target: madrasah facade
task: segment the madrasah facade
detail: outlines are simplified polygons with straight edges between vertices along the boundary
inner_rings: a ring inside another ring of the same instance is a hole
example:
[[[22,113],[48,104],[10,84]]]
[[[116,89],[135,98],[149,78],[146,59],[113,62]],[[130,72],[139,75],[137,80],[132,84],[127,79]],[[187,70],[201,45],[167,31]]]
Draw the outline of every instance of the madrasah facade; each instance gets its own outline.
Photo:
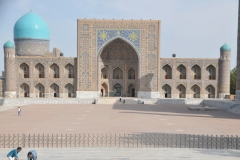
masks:
[[[157,20],[103,20],[77,19],[77,57],[72,58],[65,55],[57,48],[53,48],[52,52],[49,51],[50,36],[50,31],[46,22],[36,14],[31,11],[20,18],[14,25],[14,42],[8,41],[3,45],[4,53],[4,68],[3,75],[0,80],[0,97],[17,98],[85,98],[108,97],[120,96],[144,98],[223,98],[230,94],[230,63],[231,49],[229,45],[225,44],[215,51],[219,53],[219,57],[213,58],[178,58],[174,56],[171,58],[160,58],[160,39],[161,21]]]

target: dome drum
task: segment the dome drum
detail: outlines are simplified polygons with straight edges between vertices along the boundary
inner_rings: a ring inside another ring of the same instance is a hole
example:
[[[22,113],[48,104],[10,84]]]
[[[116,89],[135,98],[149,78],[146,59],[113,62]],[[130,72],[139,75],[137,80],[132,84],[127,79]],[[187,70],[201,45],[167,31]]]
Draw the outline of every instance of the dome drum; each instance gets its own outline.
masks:
[[[22,39],[18,38],[19,39],[15,39],[16,53],[17,56],[44,56],[45,54],[45,53],[49,52],[49,40],[35,39],[25,39],[27,38]]]

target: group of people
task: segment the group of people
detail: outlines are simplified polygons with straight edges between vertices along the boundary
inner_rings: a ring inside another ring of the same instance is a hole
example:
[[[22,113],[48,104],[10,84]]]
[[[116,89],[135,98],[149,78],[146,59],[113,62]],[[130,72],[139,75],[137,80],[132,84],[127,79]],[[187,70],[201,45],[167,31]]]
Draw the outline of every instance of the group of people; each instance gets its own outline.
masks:
[[[22,151],[22,148],[20,147],[16,148],[18,149],[14,149],[7,154],[8,160],[20,160],[18,154],[18,153]],[[37,152],[34,150],[30,150],[27,155],[28,160],[37,160]]]
[[[120,95],[119,101],[121,102],[122,98]],[[125,97],[123,97],[123,103],[125,103]]]

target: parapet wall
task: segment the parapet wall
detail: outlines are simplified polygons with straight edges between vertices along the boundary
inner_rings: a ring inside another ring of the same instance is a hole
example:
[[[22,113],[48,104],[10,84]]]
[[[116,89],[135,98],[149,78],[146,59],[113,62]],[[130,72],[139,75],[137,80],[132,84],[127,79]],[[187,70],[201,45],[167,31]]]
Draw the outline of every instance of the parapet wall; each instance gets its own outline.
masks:
[[[94,99],[78,99],[74,98],[70,99],[56,98],[42,98],[44,99],[36,98],[31,99],[29,98],[6,98],[4,99],[0,99],[0,105],[8,105],[12,106],[14,105],[18,106],[34,104],[95,104],[96,102],[96,100]]]

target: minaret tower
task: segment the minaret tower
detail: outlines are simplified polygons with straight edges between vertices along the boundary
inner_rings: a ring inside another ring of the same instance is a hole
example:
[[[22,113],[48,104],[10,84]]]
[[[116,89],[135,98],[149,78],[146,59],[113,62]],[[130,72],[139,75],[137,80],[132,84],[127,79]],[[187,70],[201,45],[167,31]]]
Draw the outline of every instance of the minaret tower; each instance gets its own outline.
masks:
[[[220,49],[219,69],[218,72],[219,72],[218,77],[218,97],[221,98],[225,98],[226,95],[230,95],[230,64],[231,54],[231,50],[230,46],[225,43]]]
[[[4,44],[3,49],[4,47],[4,61],[5,79],[5,92],[4,94],[6,98],[12,98],[16,97],[16,74],[15,57],[15,46],[13,42],[9,41],[8,41]]]
[[[239,101],[240,101],[240,0],[239,0],[239,4],[238,15],[238,32],[237,47],[237,64],[236,68],[237,72],[236,79],[236,100]]]

